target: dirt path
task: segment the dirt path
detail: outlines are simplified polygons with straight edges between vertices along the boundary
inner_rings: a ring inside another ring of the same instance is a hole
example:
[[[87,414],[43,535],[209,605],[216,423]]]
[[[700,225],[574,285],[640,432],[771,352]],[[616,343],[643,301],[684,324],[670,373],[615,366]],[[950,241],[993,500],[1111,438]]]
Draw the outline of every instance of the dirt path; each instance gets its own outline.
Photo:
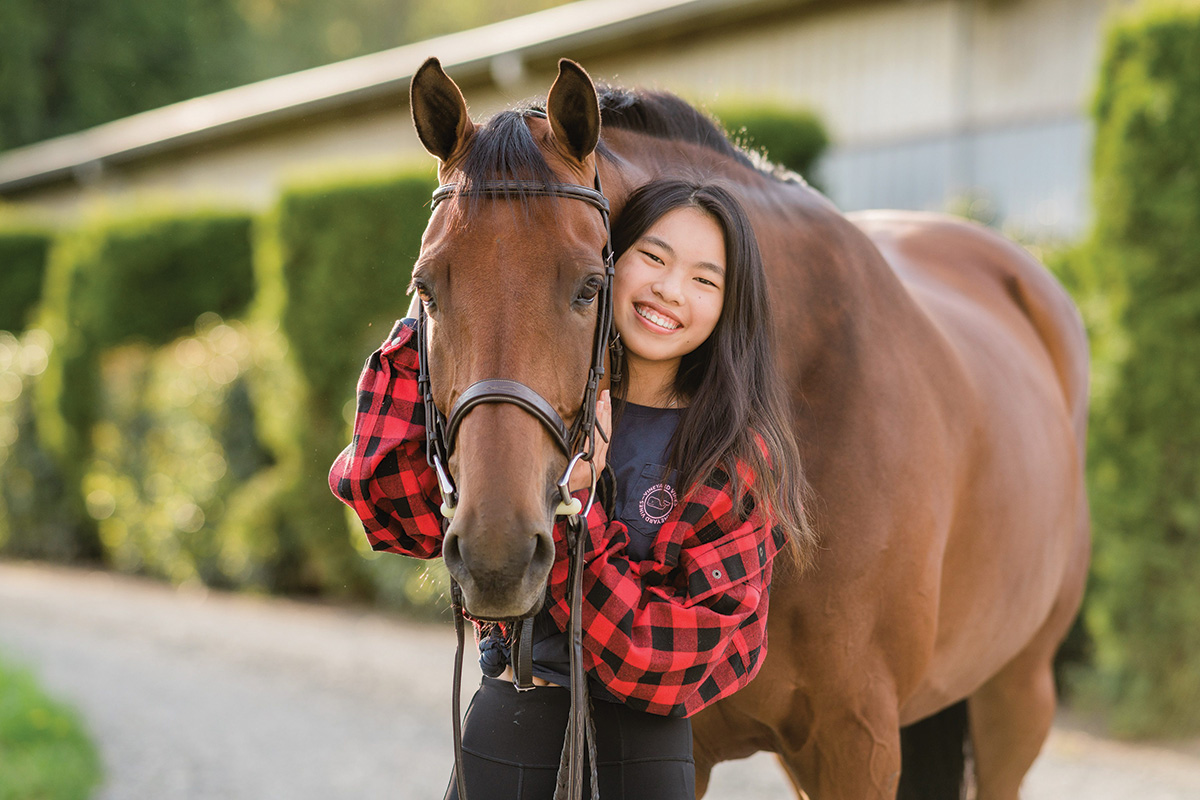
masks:
[[[32,667],[52,692],[73,702],[82,712],[100,746],[109,776],[100,800],[237,800],[367,798],[441,798],[451,762],[448,702],[454,636],[449,626],[415,625],[376,613],[206,592],[177,592],[155,583],[106,574],[0,562],[0,653]],[[1114,743],[1060,725],[1026,783],[1025,800],[1193,800],[1200,797],[1200,752]],[[761,754],[751,759],[718,766],[708,798],[724,800],[792,800],[773,758]],[[463,682],[468,688],[477,683],[479,674],[471,665]]]

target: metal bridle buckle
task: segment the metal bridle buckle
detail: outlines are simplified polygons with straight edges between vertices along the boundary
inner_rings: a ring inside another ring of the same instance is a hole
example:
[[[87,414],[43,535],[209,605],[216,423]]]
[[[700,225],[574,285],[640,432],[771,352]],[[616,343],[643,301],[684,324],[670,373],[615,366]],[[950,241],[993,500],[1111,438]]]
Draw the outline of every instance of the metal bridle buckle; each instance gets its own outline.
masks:
[[[447,471],[438,456],[434,453],[432,460],[436,474],[442,499],[440,510],[443,517],[447,519],[453,519],[456,508],[455,496],[456,489]]]
[[[555,511],[555,516],[566,516],[570,517],[582,515],[586,516],[593,506],[596,492],[597,478],[597,471],[589,453],[581,450],[570,459],[562,476],[556,484],[560,495],[560,502]],[[586,507],[578,498],[572,497],[568,487],[571,474],[578,463],[582,459],[586,459],[591,472],[591,479],[588,500]]]

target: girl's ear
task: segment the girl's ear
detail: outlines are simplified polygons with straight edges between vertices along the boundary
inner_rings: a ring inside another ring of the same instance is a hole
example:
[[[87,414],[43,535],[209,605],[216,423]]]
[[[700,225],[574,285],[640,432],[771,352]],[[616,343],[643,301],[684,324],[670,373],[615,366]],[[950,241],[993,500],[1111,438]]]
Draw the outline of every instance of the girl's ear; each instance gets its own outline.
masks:
[[[463,148],[474,132],[474,125],[470,119],[465,101],[460,90],[454,82],[443,70],[438,59],[431,57],[417,70],[410,83],[410,108],[418,137],[428,151],[444,163]]]
[[[547,115],[554,138],[558,144],[567,155],[581,162],[594,150],[598,142],[600,130],[600,113],[598,99],[594,84],[586,72],[575,62],[564,58],[559,61],[559,73],[547,96]]]

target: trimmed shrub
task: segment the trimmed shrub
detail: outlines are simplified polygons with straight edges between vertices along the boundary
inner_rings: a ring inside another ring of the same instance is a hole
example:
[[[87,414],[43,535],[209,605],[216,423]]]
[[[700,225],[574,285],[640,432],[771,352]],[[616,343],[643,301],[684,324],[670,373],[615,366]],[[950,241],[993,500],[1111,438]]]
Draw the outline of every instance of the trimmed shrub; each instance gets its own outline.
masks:
[[[48,230],[22,225],[6,224],[0,225],[0,329],[15,332],[23,331],[28,322],[31,311],[40,298],[47,255],[52,241],[52,235]]]
[[[1089,473],[1095,532],[1095,557],[1086,620],[1096,646],[1095,674],[1089,688],[1112,705],[1114,728],[1129,735],[1200,731],[1200,596],[1195,587],[1194,566],[1200,558],[1200,294],[1200,137],[1200,6],[1175,4],[1147,6],[1117,19],[1108,34],[1095,106],[1095,229],[1087,249],[1091,275],[1107,297],[1104,315],[1108,329],[1101,335],[1091,433]]]
[[[102,357],[100,404],[93,433],[94,457],[82,484],[88,513],[97,523],[107,558],[119,570],[156,575],[177,584],[196,582],[227,588],[272,589],[281,549],[274,528],[255,529],[248,538],[224,525],[228,498],[235,488],[254,481],[270,460],[258,442],[246,375],[260,362],[268,363],[279,356],[269,348],[278,339],[207,311],[197,320],[197,333],[160,348],[132,344],[108,350]]]
[[[0,330],[0,552],[13,557],[70,561],[98,555],[96,550],[83,550],[86,541],[79,536],[79,510],[57,461],[39,444],[33,408],[33,398],[36,386],[46,368],[54,344],[46,331],[34,328],[25,332],[20,338]]]
[[[817,162],[830,143],[825,127],[814,113],[770,104],[728,104],[711,109],[730,137],[749,150],[759,152],[773,162],[801,175],[813,186],[820,189],[820,182],[816,174]]]
[[[88,556],[99,555],[100,546],[84,506],[79,484],[92,452],[91,436],[100,397],[98,389],[99,359],[103,350],[132,340],[158,346],[191,329],[201,312],[237,314],[248,305],[253,293],[250,216],[238,213],[205,212],[170,214],[158,213],[92,223],[60,238],[50,252],[40,323],[54,341],[48,367],[37,385],[36,410],[39,440],[56,460],[66,486],[68,510],[77,520],[78,552]]]
[[[327,472],[339,452],[348,444],[357,378],[365,360],[408,309],[406,290],[428,216],[429,197],[436,184],[431,169],[422,170],[369,178],[294,185],[283,192],[275,210],[265,219],[259,239],[257,266],[261,292],[258,313],[263,319],[277,319],[288,345],[287,364],[294,386],[286,396],[276,388],[258,386],[255,392],[263,438],[270,445],[276,464],[269,479],[272,502],[264,505],[248,494],[264,490],[248,486],[230,500],[244,514],[244,525],[277,525],[280,539],[293,545],[293,558],[280,575],[281,589],[373,595],[381,591],[400,604],[420,601],[419,593],[397,592],[395,586],[407,585],[418,566],[399,558],[373,558],[356,519],[348,532],[346,512],[328,491]]]

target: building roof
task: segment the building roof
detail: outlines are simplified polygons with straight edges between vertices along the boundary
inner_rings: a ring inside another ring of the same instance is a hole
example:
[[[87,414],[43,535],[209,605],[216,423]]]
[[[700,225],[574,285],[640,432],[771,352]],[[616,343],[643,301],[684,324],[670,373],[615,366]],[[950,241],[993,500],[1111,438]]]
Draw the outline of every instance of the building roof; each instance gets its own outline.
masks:
[[[509,75],[519,75],[522,64],[590,53],[707,29],[797,5],[796,0],[583,0],[541,12],[254,83],[158,108],[75,133],[0,153],[0,195],[73,178],[82,179],[108,165],[128,162],[348,107],[406,97],[410,77],[429,55],[437,54],[448,73],[463,85],[488,80],[502,84]]]

